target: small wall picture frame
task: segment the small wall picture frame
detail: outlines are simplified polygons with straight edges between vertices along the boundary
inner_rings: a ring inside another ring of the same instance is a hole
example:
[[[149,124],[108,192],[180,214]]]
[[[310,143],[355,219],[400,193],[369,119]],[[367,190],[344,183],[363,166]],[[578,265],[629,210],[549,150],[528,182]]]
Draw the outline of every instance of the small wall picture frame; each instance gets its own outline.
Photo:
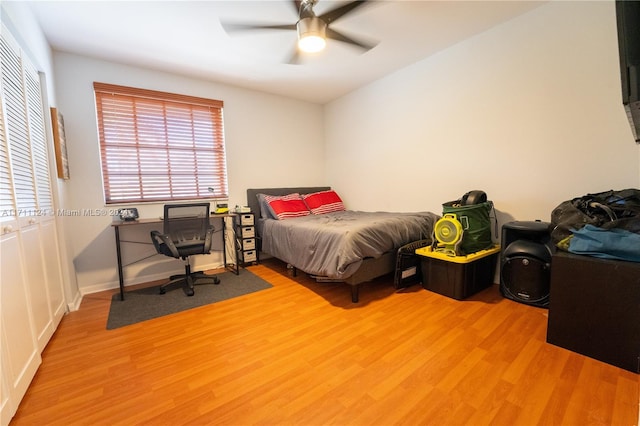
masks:
[[[65,131],[64,126],[64,120],[62,114],[54,107],[50,107],[51,113],[53,135],[56,161],[57,171],[58,178],[67,180],[69,177],[69,169]]]

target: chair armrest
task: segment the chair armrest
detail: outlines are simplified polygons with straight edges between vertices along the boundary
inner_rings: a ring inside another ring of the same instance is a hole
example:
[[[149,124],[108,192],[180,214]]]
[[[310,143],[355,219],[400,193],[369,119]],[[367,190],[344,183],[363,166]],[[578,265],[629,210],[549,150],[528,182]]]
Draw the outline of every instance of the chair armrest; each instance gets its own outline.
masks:
[[[206,231],[204,245],[204,250],[205,254],[210,252],[212,243],[213,237],[212,238],[215,228],[211,225]]]
[[[165,244],[170,251],[173,257],[180,258],[178,251],[173,242],[168,236],[159,232],[154,230],[150,233],[153,244],[156,250],[160,254],[164,254],[160,247],[160,244]]]

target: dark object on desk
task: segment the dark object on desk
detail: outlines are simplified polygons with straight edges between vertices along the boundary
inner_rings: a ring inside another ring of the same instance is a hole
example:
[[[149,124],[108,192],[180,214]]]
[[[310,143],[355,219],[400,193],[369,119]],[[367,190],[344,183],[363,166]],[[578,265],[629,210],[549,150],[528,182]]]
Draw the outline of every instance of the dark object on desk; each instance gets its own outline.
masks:
[[[181,275],[171,276],[169,282],[160,286],[160,294],[164,294],[167,287],[180,282],[187,296],[194,296],[194,285],[205,284],[219,284],[220,280],[217,276],[209,276],[201,272],[191,272],[189,257],[193,255],[210,253],[214,228],[209,223],[209,203],[197,203],[195,204],[176,204],[164,206],[164,234],[157,231],[151,231],[151,239],[158,253],[171,257],[184,259],[185,263],[185,274]]]
[[[640,263],[615,260],[608,260],[558,251],[553,257],[551,273],[551,287],[547,335],[547,342],[635,373],[640,373],[640,282]]]
[[[122,221],[131,221],[136,220],[140,217],[139,216],[137,208],[121,208],[123,209],[119,209],[118,213],[119,217]]]

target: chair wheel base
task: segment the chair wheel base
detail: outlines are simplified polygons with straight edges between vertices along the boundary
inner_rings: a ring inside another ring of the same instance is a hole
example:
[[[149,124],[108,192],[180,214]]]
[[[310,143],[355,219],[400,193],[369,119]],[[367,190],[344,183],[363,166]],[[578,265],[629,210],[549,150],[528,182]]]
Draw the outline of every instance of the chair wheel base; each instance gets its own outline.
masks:
[[[195,285],[204,284],[210,284],[219,285],[221,281],[219,277],[215,276],[209,276],[201,272],[197,272],[190,275],[180,275],[172,276],[170,282],[167,283],[159,287],[159,294],[166,294],[167,288],[175,284],[182,282],[183,291],[188,296],[193,296],[195,292],[194,287]],[[203,279],[208,280],[208,282],[197,282]]]

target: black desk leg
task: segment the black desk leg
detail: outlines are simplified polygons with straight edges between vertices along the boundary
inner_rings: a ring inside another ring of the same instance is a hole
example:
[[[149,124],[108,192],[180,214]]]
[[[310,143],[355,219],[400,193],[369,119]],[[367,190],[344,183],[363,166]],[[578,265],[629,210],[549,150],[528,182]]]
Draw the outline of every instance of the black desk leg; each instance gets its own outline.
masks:
[[[117,258],[118,272],[119,278],[120,298],[123,302],[124,298],[124,282],[122,265],[120,241],[119,226],[114,226],[115,234]]]
[[[222,226],[222,242],[223,262],[223,266],[226,270],[227,266],[226,245],[226,238],[227,230],[225,218],[221,218]]]

